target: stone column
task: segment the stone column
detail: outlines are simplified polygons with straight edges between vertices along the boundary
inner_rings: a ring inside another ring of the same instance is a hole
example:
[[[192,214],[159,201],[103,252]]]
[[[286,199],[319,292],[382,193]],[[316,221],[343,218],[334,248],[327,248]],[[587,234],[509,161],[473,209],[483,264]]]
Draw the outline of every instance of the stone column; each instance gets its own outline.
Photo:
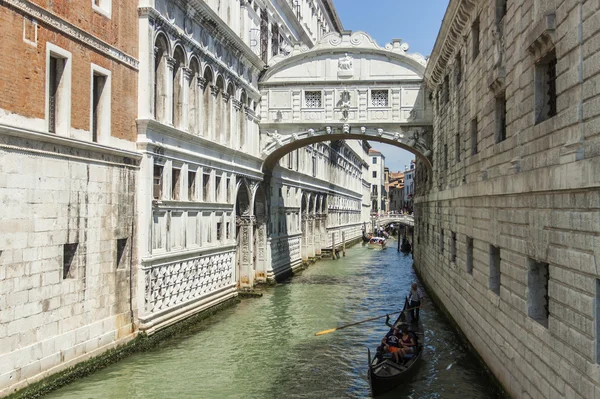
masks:
[[[181,126],[181,130],[189,131],[188,115],[189,111],[189,86],[192,78],[193,78],[191,69],[186,67],[182,67],[183,93],[182,105]]]
[[[164,109],[165,114],[164,117],[164,122],[168,124],[173,125],[174,122],[173,117],[173,104],[174,88],[173,84],[174,80],[174,68],[176,60],[172,57],[166,56],[167,72],[165,75],[166,80],[165,84],[166,92],[166,99]]]
[[[238,239],[239,241],[237,257],[238,256],[240,268],[240,276],[238,276],[240,288],[253,288],[253,225],[255,221],[253,216],[247,216],[245,215],[237,217],[236,224],[240,227]]]
[[[256,238],[257,246],[256,263],[255,267],[256,275],[256,280],[262,282],[267,282],[267,226],[265,220],[257,219],[257,232],[258,236]]]
[[[232,116],[230,124],[231,128],[231,142],[232,148],[241,150],[240,146],[241,140],[241,136],[242,132],[238,130],[240,125],[238,122],[242,116],[240,111],[242,107],[242,103],[239,100],[231,99],[233,108]]]
[[[310,258],[314,258],[315,256],[315,238],[314,234],[315,230],[315,216],[313,215],[309,215],[308,224],[308,257]]]

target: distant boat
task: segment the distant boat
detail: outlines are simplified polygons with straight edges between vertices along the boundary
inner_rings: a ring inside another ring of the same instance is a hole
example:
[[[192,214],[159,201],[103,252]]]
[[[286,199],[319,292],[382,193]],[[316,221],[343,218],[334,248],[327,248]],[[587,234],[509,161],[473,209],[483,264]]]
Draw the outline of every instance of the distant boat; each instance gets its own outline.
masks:
[[[384,249],[386,246],[386,239],[382,237],[371,237],[368,243],[368,247],[374,249]]]
[[[400,250],[405,253],[410,253],[412,248],[410,242],[405,238],[403,238],[402,241],[401,245]]]

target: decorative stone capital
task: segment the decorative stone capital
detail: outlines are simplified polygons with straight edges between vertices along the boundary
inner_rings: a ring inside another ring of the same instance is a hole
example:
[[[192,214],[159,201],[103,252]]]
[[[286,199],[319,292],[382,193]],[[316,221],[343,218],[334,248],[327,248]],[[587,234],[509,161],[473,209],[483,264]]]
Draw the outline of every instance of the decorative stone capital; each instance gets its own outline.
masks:
[[[201,77],[199,77],[198,80],[198,85],[201,90],[204,90],[207,84],[207,80],[205,78]]]
[[[256,218],[253,216],[248,215],[244,215],[242,216],[237,216],[236,219],[236,226],[251,226],[256,222]]]
[[[223,92],[222,95],[222,96],[224,103],[228,103],[230,99],[231,95],[227,93]]]
[[[554,48],[555,44],[556,16],[553,12],[552,14],[547,14],[537,23],[536,23],[524,40],[527,47],[527,51],[533,55],[535,61],[537,61],[544,57],[550,51]]]
[[[191,81],[192,77],[193,77],[191,69],[187,67],[182,67],[182,72],[184,77],[187,82]]]
[[[176,59],[172,57],[168,56],[165,56],[166,61],[168,69],[169,68],[172,72],[174,69],[174,67],[176,63]]]
[[[217,97],[220,91],[220,89],[216,86],[215,85],[211,85],[210,88],[211,92],[214,97]]]
[[[236,99],[232,99],[233,106],[236,111],[238,111],[242,108],[243,104],[242,102]]]

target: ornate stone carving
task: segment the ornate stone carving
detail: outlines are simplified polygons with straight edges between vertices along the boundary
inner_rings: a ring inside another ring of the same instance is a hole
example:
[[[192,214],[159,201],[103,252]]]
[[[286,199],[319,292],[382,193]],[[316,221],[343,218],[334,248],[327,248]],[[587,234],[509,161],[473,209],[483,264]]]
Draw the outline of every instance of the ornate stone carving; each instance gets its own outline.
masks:
[[[353,58],[345,52],[345,56],[340,58],[338,61],[338,77],[349,77],[353,76]]]
[[[210,86],[211,94],[215,97],[217,97],[220,91],[220,90],[217,86],[213,85]]]
[[[326,127],[326,132],[327,134],[331,134],[332,132],[332,128],[329,126]]]
[[[276,130],[273,132],[266,131],[267,136],[269,137],[269,141],[267,141],[265,148],[263,151],[265,154],[269,154],[270,152],[276,148],[281,147],[283,144],[283,138]]]
[[[360,129],[362,134],[366,134],[366,127],[364,126],[363,125]]]
[[[502,33],[497,25],[492,26],[492,35],[494,46],[494,67],[500,67],[502,63],[504,52],[504,41]]]
[[[154,266],[144,270],[145,290],[145,308],[147,312],[152,313],[175,307],[183,303],[200,298],[231,284],[233,277],[233,252],[204,256],[190,260],[173,262],[167,264]]]
[[[167,62],[167,67],[172,71],[173,71],[176,63],[176,59],[172,57],[169,56],[165,56],[166,64]]]
[[[348,124],[344,124],[343,127],[343,133],[348,134],[350,133],[350,125]]]
[[[381,138],[382,134],[383,136],[384,130],[380,128],[378,130],[377,128],[377,133]]]

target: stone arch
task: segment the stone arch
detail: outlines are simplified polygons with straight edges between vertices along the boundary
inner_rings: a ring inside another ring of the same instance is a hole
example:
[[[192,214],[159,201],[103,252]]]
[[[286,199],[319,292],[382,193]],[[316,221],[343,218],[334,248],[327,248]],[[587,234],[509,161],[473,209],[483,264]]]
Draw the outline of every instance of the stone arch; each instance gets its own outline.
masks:
[[[167,37],[164,33],[159,31],[155,36],[154,59],[155,59],[154,70],[154,119],[161,122],[165,122],[166,118],[166,105],[168,100],[167,85],[167,69],[168,71],[167,61],[170,51],[169,41]]]
[[[183,87],[185,83],[184,70],[186,67],[186,55],[185,51],[181,45],[175,45],[173,52],[173,61],[174,59],[172,75],[173,85],[172,121],[174,126],[179,129],[183,128],[184,112],[184,102]]]
[[[249,286],[251,283],[249,266],[251,258],[250,236],[252,232],[251,225],[252,221],[251,216],[251,191],[244,179],[239,179],[236,189],[236,200],[235,204],[236,224],[236,275],[235,280],[238,288]]]
[[[267,228],[268,216],[268,205],[264,187],[264,182],[256,186],[253,199],[253,213],[255,217],[255,222],[253,234],[254,240],[254,258],[253,258],[255,277],[256,281],[261,282],[267,282],[267,271],[268,267],[267,262],[267,240],[268,232]]]

